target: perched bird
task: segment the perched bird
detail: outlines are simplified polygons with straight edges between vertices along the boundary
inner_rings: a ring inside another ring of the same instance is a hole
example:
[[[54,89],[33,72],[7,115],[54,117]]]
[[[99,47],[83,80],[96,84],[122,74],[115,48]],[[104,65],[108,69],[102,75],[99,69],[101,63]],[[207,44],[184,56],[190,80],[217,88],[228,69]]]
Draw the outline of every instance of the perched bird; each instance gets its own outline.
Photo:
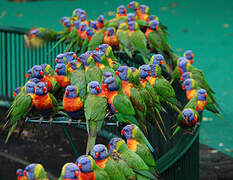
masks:
[[[61,23],[59,24],[63,24],[64,20],[70,19],[66,16],[65,16],[61,18],[59,22]]]
[[[66,27],[69,32],[71,31],[72,27],[72,25],[70,19],[65,19],[63,22],[63,26]]]
[[[34,67],[33,65],[32,72],[32,78],[42,79],[44,77],[44,73],[42,68],[43,67],[39,65],[35,65]]]
[[[48,91],[46,87],[45,83],[41,82],[36,85],[35,92],[34,103],[33,103],[36,109],[39,113],[41,116],[40,120],[40,124],[46,116],[47,119],[49,116],[49,121],[52,122],[53,118],[53,117],[57,112],[57,101],[55,97],[52,94],[48,93]]]
[[[67,73],[67,68],[65,64],[58,64],[55,66],[56,78],[57,82],[60,86],[64,88],[69,85],[70,85],[70,80]]]
[[[91,156],[83,155],[76,160],[76,162],[78,166],[80,171],[79,175],[79,179],[84,180],[110,180],[110,179],[107,173],[102,169],[98,166],[96,164],[94,160]]]
[[[151,57],[150,61],[150,64],[160,65],[164,64],[164,59],[163,55],[159,54],[155,54]]]
[[[92,28],[88,28],[87,31],[87,37],[88,41],[90,41],[95,33],[95,30]]]
[[[100,84],[96,81],[91,81],[88,85],[88,96],[86,99],[84,106],[84,112],[86,120],[86,124],[88,133],[88,141],[87,145],[86,154],[90,153],[92,150],[95,144],[97,134],[101,129],[105,117],[107,112],[107,101],[104,93],[101,88]]]
[[[64,59],[64,55],[65,54],[61,53],[57,55],[55,61],[55,63],[57,63],[61,64],[66,63]]]
[[[74,163],[67,163],[63,165],[60,176],[58,179],[59,180],[79,180],[79,170],[78,166]]]
[[[22,88],[21,86],[19,87],[18,87],[14,90],[13,95],[15,97],[19,94]]]
[[[95,30],[99,29],[98,28],[98,21],[90,21],[89,27],[94,29]]]
[[[139,3],[135,1],[131,1],[127,6],[128,9],[130,9],[134,10],[138,18],[139,16],[140,18],[141,12],[139,8]]]
[[[107,173],[111,180],[126,180],[126,179],[124,175],[118,167],[117,163],[109,156],[107,148],[102,144],[96,144],[93,149],[92,156],[95,161],[96,165],[100,167],[102,169]]]
[[[17,169],[16,173],[17,179],[18,180],[28,180],[28,179],[24,173],[25,172],[21,169]]]
[[[49,179],[46,172],[44,168],[41,164],[36,164],[32,163],[34,164],[28,164],[30,165],[26,166],[24,171],[26,175],[26,177],[30,180],[35,180],[33,179],[40,180],[49,180]]]
[[[112,27],[108,27],[110,28],[106,28],[108,29],[106,30],[103,42],[106,44],[108,44],[113,47],[119,46],[118,45],[119,42],[115,32],[115,29]]]
[[[83,22],[81,22],[78,30],[77,30],[79,35],[83,41],[85,38],[86,38],[88,26],[87,23]]]
[[[127,16],[127,11],[124,5],[120,5],[117,9],[116,19],[117,18]]]
[[[138,177],[138,174],[146,179],[156,179],[156,178],[151,172],[150,174],[149,168],[146,164],[141,157],[134,152],[130,150],[124,140],[120,138],[112,138],[109,143],[108,146],[108,148],[110,153],[115,150],[119,153],[120,153],[121,158],[125,160],[130,167],[136,172]]]
[[[65,92],[63,99],[63,105],[65,112],[69,115],[70,119],[69,120],[69,124],[71,124],[73,119],[78,120],[80,120],[80,118],[83,113],[83,104],[79,96],[79,92],[77,88],[74,86],[70,85],[66,87]]]
[[[185,51],[183,56],[191,63],[189,64],[193,64],[193,54],[192,50],[189,50]]]
[[[77,55],[73,52],[65,52],[63,58],[66,63],[72,62],[71,61],[76,59],[77,57]]]
[[[103,28],[104,26],[104,15],[99,15],[97,19],[97,28]]]
[[[111,46],[107,44],[103,44],[99,45],[96,49],[96,51],[100,51],[104,52],[106,57],[111,59],[113,61],[117,61],[117,59],[115,57]]]

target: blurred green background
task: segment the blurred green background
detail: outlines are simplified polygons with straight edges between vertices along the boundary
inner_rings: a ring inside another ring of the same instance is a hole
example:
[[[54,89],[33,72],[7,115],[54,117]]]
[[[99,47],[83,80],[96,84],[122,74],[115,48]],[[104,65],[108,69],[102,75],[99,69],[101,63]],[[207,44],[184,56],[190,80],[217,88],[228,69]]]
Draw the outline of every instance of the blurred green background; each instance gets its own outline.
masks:
[[[233,73],[232,69],[233,63],[233,1],[229,1],[207,0],[203,1],[179,0],[155,0],[149,0],[137,2],[149,5],[151,14],[157,15],[163,23],[168,26],[169,40],[176,52],[181,56],[186,49],[192,49],[194,53],[194,65],[203,70],[207,80],[216,93],[219,102],[224,110],[223,115],[225,122],[209,112],[204,112],[203,121],[200,132],[200,142],[217,149],[233,157],[233,102]],[[106,18],[110,18],[118,6],[122,4],[126,5],[131,1],[120,0],[116,1],[102,0],[95,1],[93,0],[74,0],[70,1],[60,0],[53,0],[18,3],[10,2],[6,0],[0,0],[0,26],[11,26],[29,28],[36,26],[49,27],[58,30],[63,29],[59,23],[60,16],[71,16],[73,9],[80,7],[86,10],[88,19],[94,19],[100,14],[104,14]]]

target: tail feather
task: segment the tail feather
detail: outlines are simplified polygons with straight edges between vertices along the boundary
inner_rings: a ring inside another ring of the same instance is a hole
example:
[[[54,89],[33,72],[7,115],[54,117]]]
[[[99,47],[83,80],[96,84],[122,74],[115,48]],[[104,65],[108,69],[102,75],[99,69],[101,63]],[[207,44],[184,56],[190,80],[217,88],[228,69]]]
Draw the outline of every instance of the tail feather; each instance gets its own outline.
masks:
[[[14,123],[8,133],[7,137],[5,141],[6,144],[14,131],[17,125],[17,121],[16,123]]]

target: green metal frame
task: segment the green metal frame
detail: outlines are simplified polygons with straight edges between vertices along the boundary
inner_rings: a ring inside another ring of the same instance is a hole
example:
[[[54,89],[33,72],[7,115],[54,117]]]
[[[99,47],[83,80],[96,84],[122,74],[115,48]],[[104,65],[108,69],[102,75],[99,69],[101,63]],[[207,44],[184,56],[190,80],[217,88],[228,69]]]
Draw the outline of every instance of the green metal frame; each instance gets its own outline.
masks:
[[[12,100],[12,93],[16,85],[15,84],[19,85],[16,79],[22,78],[23,82],[20,83],[25,83],[26,79],[24,76],[28,68],[38,63],[48,63],[54,65],[54,61],[56,53],[60,53],[65,49],[65,44],[58,47],[53,54],[47,54],[48,50],[53,46],[54,42],[50,42],[45,45],[45,47],[34,50],[28,51],[23,42],[23,35],[29,30],[25,29],[12,27],[0,27],[0,59],[4,67],[0,68],[0,79],[4,80],[0,84],[0,107],[9,107]],[[184,135],[178,134],[173,140],[166,144],[164,142],[160,142],[162,138],[157,133],[156,136],[152,133],[148,140],[153,141],[152,145],[156,146],[158,144],[162,146],[162,152],[157,162],[157,167],[159,171],[165,179],[192,179],[194,180],[199,179],[199,131],[197,130],[194,135]],[[68,118],[64,117],[55,117],[52,124],[60,124],[63,128],[65,134],[71,145],[76,157],[80,156],[78,152],[67,127],[68,127]],[[108,139],[119,136],[119,132],[115,131],[115,127],[111,130],[105,128],[106,126],[110,127],[115,125],[115,123],[106,123],[104,129],[99,132],[98,135]],[[129,59],[121,60],[125,56],[120,56],[120,62],[128,64],[128,65],[137,67],[140,64],[133,63]],[[174,124],[174,113],[169,111],[169,115],[165,117],[165,121],[170,125],[172,119]],[[75,120],[71,125],[72,126],[86,130],[86,125],[82,121],[79,125]],[[29,119],[27,123],[39,123],[38,119]],[[22,65],[17,61],[17,57],[25,60],[24,64]],[[184,100],[182,96],[183,92],[178,92],[179,99]],[[155,134],[156,130],[152,128],[150,132]],[[41,123],[50,123],[49,121],[45,120]],[[15,67],[9,67],[8,64],[11,64]],[[20,66],[20,69],[16,69],[15,66]],[[159,139],[154,139],[157,135]],[[185,105],[185,102],[181,103]],[[177,89],[178,86],[174,87]],[[8,79],[11,78],[11,81]]]

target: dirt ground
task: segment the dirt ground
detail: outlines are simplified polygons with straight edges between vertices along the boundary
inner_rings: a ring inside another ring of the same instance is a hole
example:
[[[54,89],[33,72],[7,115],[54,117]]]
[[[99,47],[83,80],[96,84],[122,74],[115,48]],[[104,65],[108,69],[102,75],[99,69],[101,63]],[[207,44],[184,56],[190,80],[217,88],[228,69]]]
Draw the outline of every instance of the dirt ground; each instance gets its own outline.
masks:
[[[46,169],[50,174],[54,178],[59,176],[61,168],[66,162],[74,162],[76,159],[72,150],[71,146],[69,142],[65,137],[62,127],[58,125],[35,125],[29,124],[26,130],[25,130],[20,138],[17,138],[17,133],[12,137],[7,144],[4,143],[5,135],[3,134],[0,135],[0,179],[7,179],[12,180],[16,179],[15,173],[18,168],[24,168],[29,162],[31,163],[35,162],[43,164]],[[228,180],[233,179],[233,159],[223,154],[204,145],[200,145],[200,180]],[[80,154],[81,155],[85,153],[85,140],[87,136],[86,132],[80,129],[70,127],[69,130],[72,135],[73,140]],[[106,140],[97,137],[97,143],[107,144]]]

